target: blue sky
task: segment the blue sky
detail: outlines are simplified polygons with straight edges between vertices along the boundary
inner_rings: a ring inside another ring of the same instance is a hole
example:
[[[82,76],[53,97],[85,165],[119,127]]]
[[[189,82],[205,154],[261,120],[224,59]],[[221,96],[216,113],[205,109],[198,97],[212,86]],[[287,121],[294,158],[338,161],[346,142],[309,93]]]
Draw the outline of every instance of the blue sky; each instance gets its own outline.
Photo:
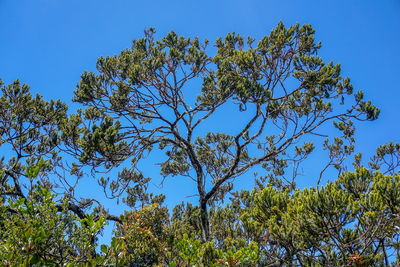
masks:
[[[71,103],[73,92],[82,72],[86,70],[94,71],[97,57],[113,55],[130,46],[133,39],[142,37],[144,28],[154,26],[157,30],[157,37],[161,37],[172,29],[183,36],[198,36],[213,41],[218,37],[234,31],[245,36],[249,35],[259,38],[268,33],[281,20],[288,26],[295,23],[310,23],[316,30],[316,37],[323,43],[319,54],[327,61],[341,62],[343,74],[350,77],[355,88],[363,90],[367,98],[382,109],[380,118],[376,122],[358,124],[356,137],[358,150],[370,155],[378,145],[391,141],[400,141],[400,106],[399,66],[400,58],[400,0],[372,1],[351,1],[347,0],[327,1],[288,0],[284,1],[216,1],[141,1],[71,0],[67,1],[55,0],[0,0],[0,78],[7,84],[18,78],[23,82],[30,85],[34,93],[39,93],[47,99],[60,99],[68,103],[73,111],[76,106]],[[178,204],[182,199],[187,200],[174,179],[163,191],[170,195],[168,205]]]

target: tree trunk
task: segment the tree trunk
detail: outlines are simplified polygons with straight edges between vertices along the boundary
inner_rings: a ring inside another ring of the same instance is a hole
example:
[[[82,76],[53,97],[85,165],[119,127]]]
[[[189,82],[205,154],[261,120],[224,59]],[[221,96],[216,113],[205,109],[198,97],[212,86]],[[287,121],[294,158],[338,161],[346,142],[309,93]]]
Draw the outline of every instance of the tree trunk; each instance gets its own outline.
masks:
[[[203,200],[205,199],[200,199],[200,203],[201,221],[201,235],[202,241],[203,243],[208,241],[210,236],[210,225],[208,216],[207,205],[207,201]]]

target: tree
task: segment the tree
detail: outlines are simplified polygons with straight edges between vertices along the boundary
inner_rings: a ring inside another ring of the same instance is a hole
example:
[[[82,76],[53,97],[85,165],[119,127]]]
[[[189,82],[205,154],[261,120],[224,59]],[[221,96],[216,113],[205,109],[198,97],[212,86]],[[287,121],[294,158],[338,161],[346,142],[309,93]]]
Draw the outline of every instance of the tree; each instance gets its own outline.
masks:
[[[362,91],[354,93],[349,78],[342,78],[340,64],[326,63],[317,55],[321,45],[315,41],[314,31],[310,25],[295,25],[287,28],[281,23],[257,43],[250,36],[246,42],[242,36],[232,33],[215,41],[216,52],[214,56],[207,55],[209,41],[200,42],[198,38],[189,39],[172,32],[155,42],[153,27],[146,31],[144,38],[134,41],[131,49],[124,50],[118,55],[98,59],[96,66],[98,73],[84,72],[75,92],[74,101],[81,103],[87,108],[65,123],[63,139],[72,154],[79,157],[81,164],[89,165],[106,172],[128,160],[132,160],[132,167],[123,169],[116,180],[102,178],[100,183],[111,192],[111,196],[120,196],[124,191],[128,192],[128,204],[132,204],[148,180],[137,167],[137,163],[155,147],[166,151],[166,160],[161,163],[161,172],[165,177],[178,175],[187,177],[195,182],[198,194],[201,219],[201,233],[203,242],[209,240],[211,231],[208,206],[224,198],[226,193],[232,191],[234,179],[244,174],[255,166],[262,166],[273,179],[284,174],[289,165],[295,170],[300,162],[315,148],[312,142],[304,142],[301,146],[296,145],[305,137],[319,134],[318,130],[330,121],[342,133],[335,145],[324,145],[331,153],[330,165],[339,166],[342,159],[353,151],[354,120],[375,120],[380,111],[368,101],[364,101]],[[216,116],[217,111],[233,104],[240,116],[246,115],[247,119],[237,123],[235,132],[211,131],[202,136],[199,127]],[[200,84],[197,90],[192,89],[196,82]]]
[[[0,79],[0,85],[2,94],[0,100],[0,144],[4,154],[0,161],[0,197],[7,199],[20,197],[28,200],[32,189],[39,185],[72,197],[75,184],[72,175],[66,176],[61,173],[69,169],[62,161],[60,146],[61,144],[60,129],[67,119],[67,105],[59,100],[45,101],[38,93],[34,98],[30,93],[28,84],[21,84],[18,79],[5,87]],[[68,209],[73,212],[82,219],[85,217],[84,207],[89,205],[75,200],[71,197],[69,201]],[[116,216],[106,215],[108,219],[119,220]],[[73,168],[71,174],[75,174]]]
[[[167,232],[169,221],[168,209],[165,207],[161,207],[156,203],[152,205],[148,205],[137,211],[126,212],[123,217],[123,223],[117,225],[116,232],[116,236],[123,238],[126,245],[125,257],[133,263],[139,265],[150,266],[154,264],[160,264],[165,265],[168,261],[168,253],[171,247],[171,244],[174,238],[172,234]]]
[[[95,218],[95,214],[87,214],[82,218],[78,217],[75,210],[71,211],[71,204],[68,195],[60,199],[52,194],[49,187],[37,184],[30,187],[27,195],[19,195],[6,199],[0,196],[0,262],[5,266],[29,266],[33,265],[48,266],[58,266],[70,263],[75,265],[87,263],[92,260],[96,246],[96,238],[105,223],[105,218]],[[36,179],[39,172],[47,167],[42,161],[36,166],[30,167],[26,172],[26,176],[32,181]]]
[[[263,249],[267,249],[270,263],[289,264],[332,266],[359,264],[363,266],[389,266],[389,261],[398,260],[399,217],[398,213],[399,195],[399,174],[385,176],[379,172],[370,171],[360,165],[354,172],[345,172],[338,180],[320,188],[314,188],[292,191],[275,189],[269,186],[256,193],[254,199],[255,203],[251,218],[260,223],[264,233]]]
[[[25,198],[31,187],[37,183],[49,185],[48,178],[51,173],[52,168],[49,166],[56,166],[60,160],[56,147],[60,140],[58,138],[58,125],[66,116],[67,106],[60,101],[56,101],[52,100],[48,102],[42,99],[40,95],[33,97],[29,91],[29,86],[21,83],[17,80],[7,86],[3,86],[1,79],[0,84],[2,94],[0,100],[0,144],[3,149],[8,150],[8,153],[3,155],[0,161],[0,197],[15,197],[17,196]],[[41,170],[37,169],[35,175],[31,173],[38,165],[42,165]]]

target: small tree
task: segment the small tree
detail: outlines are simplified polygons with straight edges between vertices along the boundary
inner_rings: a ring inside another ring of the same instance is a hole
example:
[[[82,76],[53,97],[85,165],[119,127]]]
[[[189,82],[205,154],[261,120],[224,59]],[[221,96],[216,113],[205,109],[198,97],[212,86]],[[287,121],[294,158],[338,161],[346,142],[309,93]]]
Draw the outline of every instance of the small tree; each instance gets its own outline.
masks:
[[[0,198],[0,262],[5,266],[30,266],[35,265],[57,266],[64,265],[68,263],[76,265],[96,261],[95,257],[96,239],[105,223],[105,218],[99,217],[92,214],[85,214],[70,202],[69,197],[60,198],[51,193],[50,189],[36,184],[29,188],[28,194],[9,195],[3,194]],[[36,181],[37,175],[47,167],[41,160],[38,165],[27,167],[24,175],[32,181]],[[81,214],[85,215],[79,218]]]
[[[324,266],[386,266],[399,264],[399,225],[400,221],[399,210],[400,196],[399,192],[400,180],[398,173],[384,176],[381,172],[369,170],[361,166],[356,166],[355,172],[345,172],[334,182],[329,182],[323,187],[313,187],[301,190],[297,189],[291,192],[287,190],[281,190],[268,186],[252,195],[254,199],[254,205],[251,210],[242,216],[245,225],[255,225],[264,241],[259,243],[268,261],[267,265],[296,265],[307,266],[311,265]]]
[[[88,107],[71,118],[65,126],[64,140],[81,162],[96,167],[104,166],[106,171],[131,158],[133,167],[121,171],[115,181],[102,178],[100,182],[104,187],[110,189],[112,195],[118,196],[126,190],[130,196],[139,191],[138,186],[146,182],[136,164],[148,152],[156,146],[166,151],[167,159],[161,163],[161,173],[165,176],[174,175],[186,176],[195,182],[198,193],[201,216],[201,229],[203,242],[209,239],[210,229],[207,206],[223,198],[233,187],[233,180],[259,164],[273,176],[283,175],[289,161],[293,167],[305,158],[315,146],[311,143],[295,146],[302,137],[316,134],[320,127],[330,121],[342,132],[342,139],[348,142],[346,148],[341,141],[335,146],[325,145],[327,149],[339,151],[341,155],[352,153],[354,128],[352,120],[375,120],[380,111],[369,102],[364,101],[362,91],[354,93],[349,78],[342,78],[340,64],[325,63],[317,54],[321,44],[315,41],[314,32],[310,25],[295,25],[287,28],[281,23],[257,43],[250,36],[246,42],[242,36],[232,33],[215,41],[216,55],[210,56],[206,53],[208,42],[200,43],[199,38],[189,39],[171,32],[159,41],[154,40],[154,28],[144,32],[146,37],[134,41],[132,48],[122,51],[119,55],[97,59],[97,74],[85,71],[75,93],[74,100]],[[237,121],[236,131],[231,134],[222,129],[202,135],[199,126],[205,124],[215,116],[217,111],[231,104],[238,106],[236,111],[247,116],[246,121]],[[200,84],[197,91],[193,87],[196,81]],[[131,186],[132,181],[138,184]]]

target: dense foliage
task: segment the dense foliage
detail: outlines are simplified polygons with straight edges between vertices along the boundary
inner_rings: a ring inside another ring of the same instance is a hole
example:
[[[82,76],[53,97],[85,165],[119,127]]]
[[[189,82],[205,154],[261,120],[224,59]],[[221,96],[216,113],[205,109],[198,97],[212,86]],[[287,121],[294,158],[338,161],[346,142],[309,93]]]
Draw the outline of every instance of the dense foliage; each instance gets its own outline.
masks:
[[[378,171],[371,171],[361,166],[356,166],[356,171],[343,173],[338,180],[319,188],[297,189],[278,188],[268,184],[264,187],[238,193],[230,204],[210,211],[210,218],[213,224],[212,241],[201,242],[200,233],[201,229],[199,208],[188,205],[182,205],[176,208],[171,216],[166,208],[156,203],[125,213],[118,224],[110,246],[101,245],[96,253],[97,238],[106,222],[104,217],[97,217],[93,214],[87,214],[83,220],[68,210],[67,199],[59,199],[46,188],[37,187],[32,190],[28,200],[21,198],[1,204],[0,258],[5,266],[18,266],[23,264],[56,265],[130,265],[135,263],[139,266],[280,266],[284,265],[319,266],[341,266],[345,265],[368,266],[399,264],[400,196],[400,178],[399,174],[385,175]]]
[[[32,97],[28,86],[16,81],[6,86],[1,83],[0,114],[0,144],[3,156],[0,161],[0,262],[6,266],[325,266],[362,266],[400,264],[399,232],[400,228],[400,145],[391,143],[379,147],[367,166],[361,164],[361,154],[355,155],[352,170],[345,166],[345,159],[354,152],[355,121],[375,120],[380,110],[364,99],[362,91],[354,92],[349,78],[342,78],[340,64],[326,63],[317,55],[321,45],[315,41],[314,32],[310,25],[286,27],[280,22],[277,27],[259,41],[232,33],[215,41],[215,50],[208,47],[208,42],[182,37],[173,32],[156,42],[154,29],[145,30],[145,37],[134,41],[132,48],[111,57],[99,58],[96,72],[84,72],[74,94],[74,100],[83,106],[74,113],[67,113],[67,106],[60,101],[44,101],[41,96]],[[159,162],[161,175],[167,180],[171,175],[185,177],[193,182],[198,194],[198,205],[183,202],[169,211],[164,202],[167,196],[154,194],[147,189],[150,179],[140,167],[148,155],[157,150],[166,152]],[[320,172],[314,187],[299,189],[295,182],[300,164],[315,150],[314,138],[319,138],[332,125],[338,136],[330,136],[321,142],[321,149],[327,150],[327,161],[316,167]],[[87,198],[77,193],[80,179],[87,175],[96,177],[107,198],[121,198],[128,209],[119,216],[110,214],[100,199]],[[256,176],[254,189],[235,191],[235,180],[248,178],[251,170],[263,173]],[[99,244],[99,237],[107,223],[116,223],[110,244]],[[212,124],[211,120],[238,117],[231,129],[221,129]],[[327,184],[321,185],[321,178],[330,166],[338,171]]]

